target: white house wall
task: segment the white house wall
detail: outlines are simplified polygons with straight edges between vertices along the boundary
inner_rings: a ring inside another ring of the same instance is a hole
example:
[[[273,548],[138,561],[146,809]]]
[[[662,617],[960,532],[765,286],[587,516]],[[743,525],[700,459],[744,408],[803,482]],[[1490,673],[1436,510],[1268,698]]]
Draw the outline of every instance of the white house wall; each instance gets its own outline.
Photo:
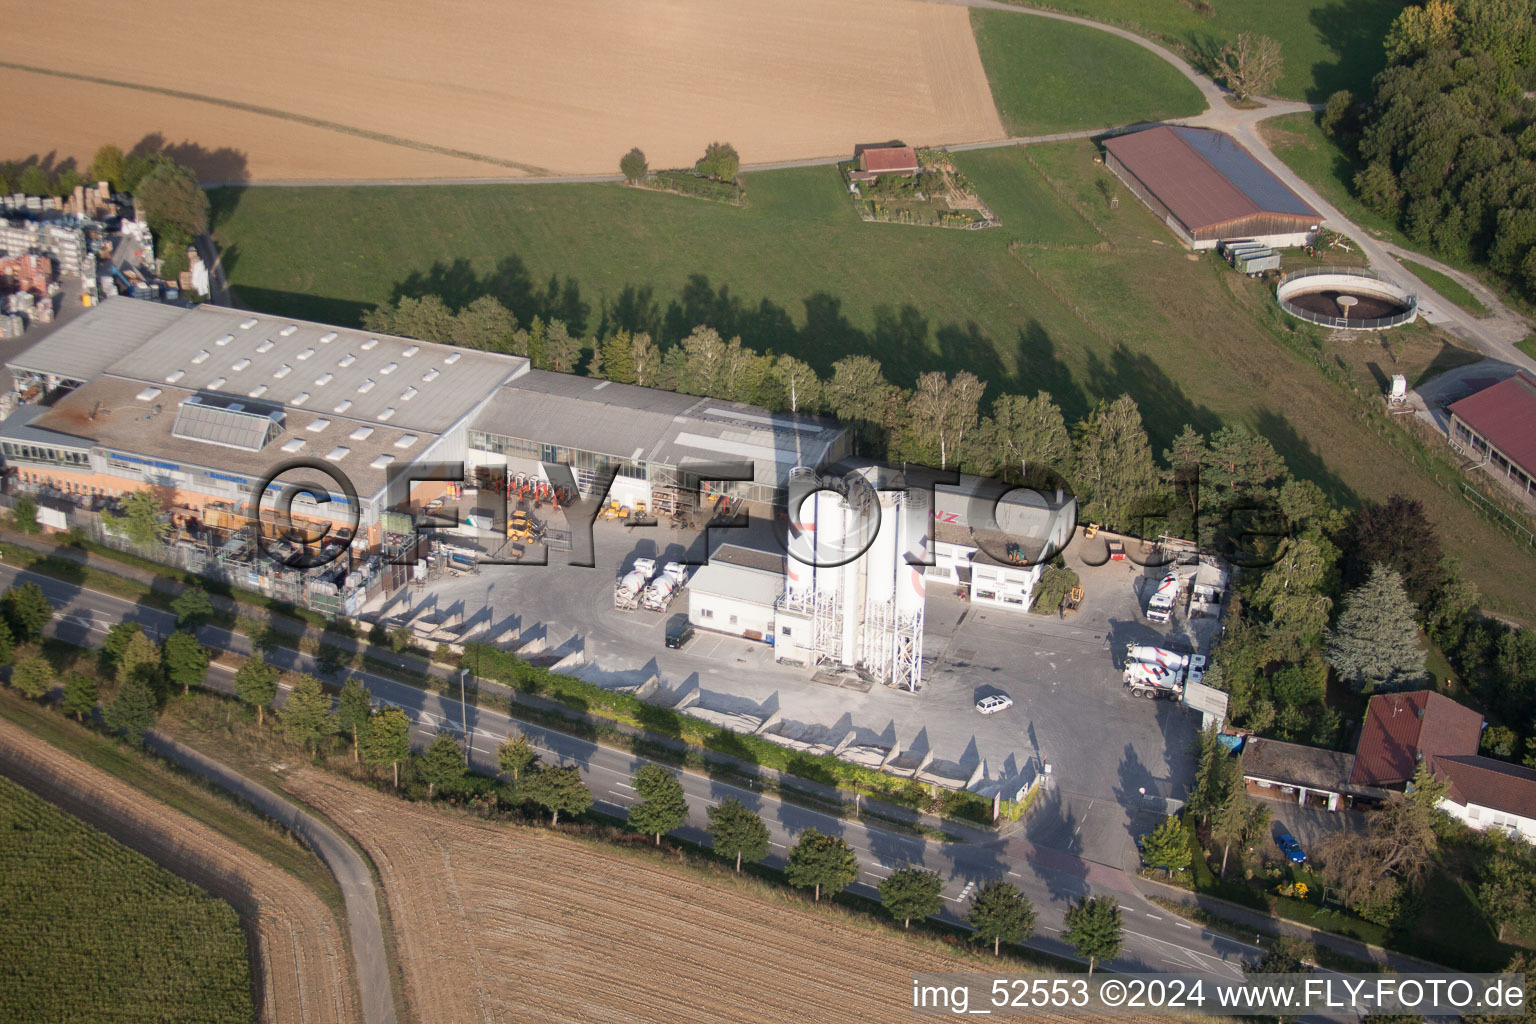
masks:
[[[1496,827],[1515,831],[1528,842],[1536,843],[1536,819],[1525,817],[1476,804],[1460,805],[1449,799],[1442,799],[1439,808],[1470,827],[1484,832]]]
[[[752,630],[765,638],[773,636],[775,612],[771,604],[760,604],[724,595],[701,593],[690,588],[688,597],[690,622],[701,628],[743,636]]]

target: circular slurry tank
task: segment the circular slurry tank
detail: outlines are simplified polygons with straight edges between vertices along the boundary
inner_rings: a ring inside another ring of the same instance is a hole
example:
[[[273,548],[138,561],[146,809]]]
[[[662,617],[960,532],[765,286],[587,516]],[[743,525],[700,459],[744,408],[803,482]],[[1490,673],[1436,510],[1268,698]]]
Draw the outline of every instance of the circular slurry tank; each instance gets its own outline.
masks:
[[[1336,329],[1369,330],[1385,329],[1413,320],[1417,314],[1417,297],[1365,268],[1334,269],[1316,268],[1287,275],[1278,285],[1276,295],[1281,307],[1293,316]]]

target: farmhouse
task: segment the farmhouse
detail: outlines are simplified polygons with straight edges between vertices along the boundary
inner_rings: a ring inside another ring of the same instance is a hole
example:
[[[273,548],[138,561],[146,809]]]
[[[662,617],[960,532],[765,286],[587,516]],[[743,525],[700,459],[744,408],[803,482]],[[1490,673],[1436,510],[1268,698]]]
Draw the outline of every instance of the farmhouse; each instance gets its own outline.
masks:
[[[919,165],[916,150],[909,146],[861,146],[856,149],[857,167],[850,172],[849,176],[852,181],[868,181],[880,176],[913,177],[919,172]]]
[[[1485,757],[1440,755],[1429,758],[1429,765],[1434,774],[1448,783],[1448,789],[1438,807],[1472,827],[1480,830],[1497,829],[1530,842],[1536,842],[1536,770]]]
[[[1536,422],[1536,380],[1522,372],[1452,404],[1449,408],[1451,418],[1450,439],[1455,447],[1480,460],[1479,465],[1501,482],[1523,496],[1536,497]]]
[[[1250,238],[1270,247],[1307,245],[1321,225],[1322,217],[1231,137],[1213,130],[1165,125],[1114,137],[1105,142],[1105,164],[1188,246],[1197,249],[1213,248],[1223,239]]]

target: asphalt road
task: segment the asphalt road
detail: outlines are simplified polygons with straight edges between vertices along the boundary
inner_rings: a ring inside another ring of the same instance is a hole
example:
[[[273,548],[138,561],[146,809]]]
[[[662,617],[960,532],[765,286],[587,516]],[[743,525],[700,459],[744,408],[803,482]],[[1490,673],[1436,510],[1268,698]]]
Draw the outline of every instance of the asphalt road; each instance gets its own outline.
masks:
[[[893,869],[913,864],[937,871],[945,881],[943,919],[961,922],[969,896],[980,882],[1006,877],[1028,894],[1038,910],[1038,935],[1029,945],[1061,956],[1074,955],[1060,937],[1063,913],[1071,900],[1090,890],[1112,893],[1121,901],[1125,922],[1125,949],[1113,966],[1126,971],[1204,971],[1233,976],[1240,974],[1242,960],[1257,957],[1257,947],[1193,926],[1140,897],[1122,871],[1014,838],[967,830],[967,842],[947,843],[845,820],[689,771],[682,778],[690,809],[690,823],[675,833],[681,839],[707,844],[706,807],[730,795],[757,811],[768,825],[772,847],[765,863],[780,868],[797,834],[810,825],[844,838],[858,853],[862,869],[854,888],[868,896]],[[379,701],[404,709],[413,717],[415,739],[422,745],[442,727],[458,732],[461,720],[472,735],[472,762],[479,771],[494,773],[497,747],[514,727],[527,734],[547,763],[578,764],[601,812],[622,817],[634,798],[628,781],[646,759],[538,726],[518,723],[495,711],[473,707],[371,673],[357,672]],[[50,630],[66,641],[95,648],[105,630],[118,621],[137,622],[160,637],[174,629],[174,616],[69,583],[0,566],[0,587],[20,581],[35,581],[60,611]],[[249,639],[222,629],[205,626],[198,634],[207,645],[244,655],[252,651]],[[285,669],[314,671],[310,657],[281,647],[267,656],[269,661]],[[209,685],[222,690],[233,690],[228,671],[210,672]]]
[[[368,864],[343,838],[312,815],[267,788],[188,747],[160,734],[150,733],[145,743],[157,753],[240,797],[305,840],[325,862],[335,876],[342,891],[347,913],[349,943],[352,949],[365,1024],[395,1024],[397,1019],[391,988],[375,888]],[[216,664],[213,668],[232,686],[232,671]],[[55,630],[68,638],[68,621]]]

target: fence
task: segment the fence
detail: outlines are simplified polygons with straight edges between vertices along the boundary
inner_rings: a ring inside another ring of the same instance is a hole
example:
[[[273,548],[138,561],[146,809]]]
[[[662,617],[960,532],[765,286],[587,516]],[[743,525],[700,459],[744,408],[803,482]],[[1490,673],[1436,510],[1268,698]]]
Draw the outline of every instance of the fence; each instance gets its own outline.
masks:
[[[1277,302],[1287,313],[1307,321],[1335,329],[1372,330],[1390,328],[1413,320],[1418,314],[1417,299],[1415,295],[1404,293],[1407,304],[1406,310],[1388,317],[1372,318],[1358,318],[1334,316],[1307,310],[1280,296],[1279,291],[1292,281],[1312,276],[1337,275],[1374,279],[1402,291],[1375,271],[1360,267],[1334,267],[1322,266],[1295,271],[1285,276],[1277,289]]]

